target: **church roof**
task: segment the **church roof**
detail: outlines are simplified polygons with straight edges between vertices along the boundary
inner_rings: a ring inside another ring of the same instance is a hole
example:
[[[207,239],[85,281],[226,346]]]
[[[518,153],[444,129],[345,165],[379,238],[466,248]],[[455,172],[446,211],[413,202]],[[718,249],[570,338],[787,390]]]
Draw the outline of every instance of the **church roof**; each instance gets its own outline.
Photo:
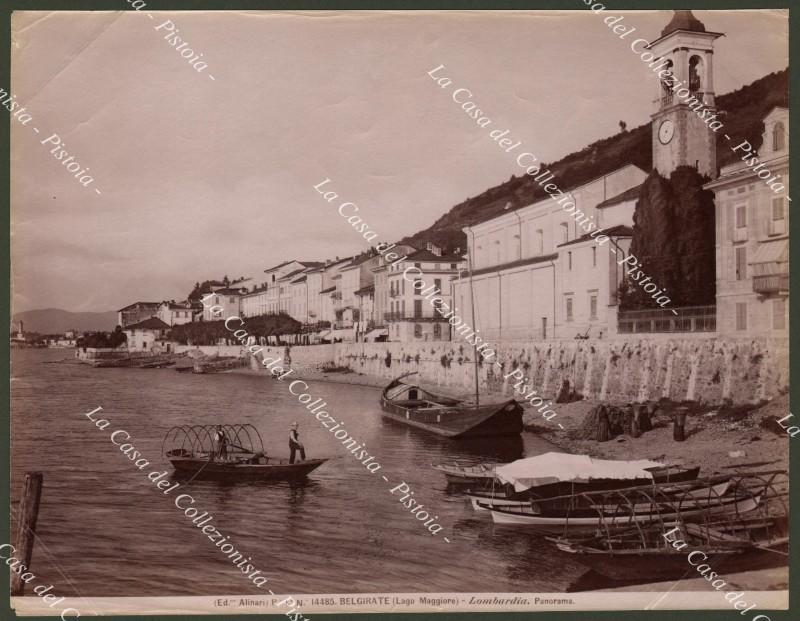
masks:
[[[662,38],[673,32],[678,30],[694,32],[706,32],[704,24],[694,16],[691,10],[675,10],[671,20],[660,33]]]

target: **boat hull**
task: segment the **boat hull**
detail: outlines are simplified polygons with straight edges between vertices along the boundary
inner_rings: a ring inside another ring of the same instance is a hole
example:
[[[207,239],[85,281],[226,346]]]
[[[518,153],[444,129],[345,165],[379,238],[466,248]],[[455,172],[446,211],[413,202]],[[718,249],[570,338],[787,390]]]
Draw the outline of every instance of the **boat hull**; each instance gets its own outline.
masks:
[[[675,494],[679,496],[681,503],[701,502],[721,498],[728,490],[731,483],[727,481],[711,486],[700,486],[695,489],[676,489]],[[515,508],[524,511],[531,507],[531,500],[523,501],[499,497],[489,498],[472,494],[467,494],[474,509],[478,511],[487,511],[494,508],[509,509]],[[626,510],[644,511],[653,506],[649,503],[637,503],[625,505]],[[540,498],[532,501],[545,507],[547,504],[547,498]],[[671,493],[667,485],[660,489],[660,494],[667,494]],[[599,504],[593,504],[589,506],[595,510],[602,510],[603,506]]]
[[[305,478],[308,474],[323,464],[327,459],[308,460],[289,464],[287,460],[274,459],[270,458],[266,464],[256,464],[216,461],[200,458],[181,457],[169,459],[178,477],[193,477],[197,480],[237,480],[241,479],[258,480],[293,480]]]
[[[472,500],[476,500],[483,503],[493,504],[497,501],[509,501],[498,503],[512,506],[521,503],[527,503],[533,498],[544,500],[551,498],[581,493],[607,491],[642,485],[673,483],[683,483],[696,480],[700,472],[700,467],[690,468],[684,468],[676,466],[667,466],[652,470],[653,474],[652,480],[642,479],[595,479],[588,481],[566,481],[536,486],[521,492],[514,492],[512,487],[507,485],[495,489],[491,486],[496,483],[492,472],[475,486],[479,489],[467,490],[467,495]],[[441,472],[446,466],[438,466]],[[477,508],[474,501],[472,506]],[[493,469],[497,466],[492,464]]]
[[[550,516],[537,514],[531,509],[490,508],[494,524],[532,528],[541,532],[558,533],[568,530],[572,532],[592,532],[598,529],[615,529],[628,527],[637,524],[691,517],[697,515],[709,515],[722,513],[743,514],[757,509],[761,500],[757,497],[738,500],[731,499],[725,502],[705,503],[698,501],[694,502],[687,508],[676,509],[668,507],[658,512],[606,513],[583,517],[571,517],[567,514]]]
[[[641,580],[671,580],[692,577],[694,568],[687,561],[686,554],[680,551],[654,550],[608,552],[596,551],[587,551],[573,548],[569,545],[557,544],[558,550],[572,554],[575,560],[604,577],[619,581]],[[704,551],[707,556],[702,560],[720,570],[725,566],[725,562],[742,555],[743,550],[739,549]]]
[[[450,438],[483,437],[520,434],[523,428],[521,407],[514,399],[502,403],[477,406],[460,405],[437,408],[417,408],[407,407],[382,397],[381,406],[383,416],[399,423]]]

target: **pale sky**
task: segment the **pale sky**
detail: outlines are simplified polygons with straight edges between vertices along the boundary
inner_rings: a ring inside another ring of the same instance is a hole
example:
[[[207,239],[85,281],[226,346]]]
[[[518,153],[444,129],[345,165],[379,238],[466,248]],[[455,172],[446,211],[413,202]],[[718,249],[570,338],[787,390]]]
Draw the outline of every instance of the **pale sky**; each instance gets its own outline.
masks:
[[[154,13],[153,21],[143,12],[14,12],[12,27],[12,92],[34,117],[25,127],[12,119],[12,255],[14,312],[52,306],[75,311],[111,311],[138,300],[184,299],[195,282],[227,275],[260,277],[263,269],[288,259],[321,260],[360,252],[369,246],[312,188],[328,176],[342,201],[353,201],[380,238],[393,241],[427,227],[455,204],[523,172],[451,99],[452,88],[468,87],[496,129],[506,129],[543,161],[552,161],[617,131],[620,119],[632,128],[649,120],[655,78],[644,63],[602,23],[605,16],[623,14],[638,36],[654,41],[671,16],[671,11],[608,12],[597,17],[576,0],[573,12],[207,12]],[[714,75],[717,94],[728,92],[788,65],[788,11],[758,11],[694,11],[709,30],[726,34],[716,41]],[[63,148],[94,176],[94,183],[85,189],[41,142],[57,132]],[[154,27],[171,18],[181,37],[209,66],[198,74]],[[440,89],[426,73],[442,63],[454,84],[449,91]]]

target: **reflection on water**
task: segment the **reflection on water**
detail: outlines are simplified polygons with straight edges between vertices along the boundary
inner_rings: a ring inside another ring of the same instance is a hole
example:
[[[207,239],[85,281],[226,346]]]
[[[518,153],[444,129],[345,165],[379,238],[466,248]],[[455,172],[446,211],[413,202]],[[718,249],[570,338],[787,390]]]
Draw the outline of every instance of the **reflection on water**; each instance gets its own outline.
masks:
[[[376,458],[382,469],[371,475],[280,383],[254,376],[229,374],[195,375],[164,369],[93,369],[82,365],[41,363],[71,354],[56,350],[16,350],[13,354],[12,413],[12,501],[16,504],[25,471],[42,470],[45,484],[37,530],[54,557],[54,563],[37,546],[32,566],[39,580],[53,583],[60,594],[110,596],[240,594],[261,592],[173,505],[177,493],[191,493],[198,509],[214,515],[214,524],[269,577],[273,590],[298,593],[390,592],[562,592],[583,570],[536,536],[507,529],[494,529],[488,514],[476,515],[462,497],[447,492],[444,477],[429,466],[444,462],[507,461],[551,450],[545,442],[529,432],[517,437],[462,441],[440,438],[381,418],[376,390],[364,387],[310,382],[313,394],[329,402],[328,410]],[[331,457],[303,483],[194,481],[167,496],[146,479],[149,471],[172,470],[161,454],[162,438],[170,427],[184,424],[251,423],[260,431],[268,455],[288,456],[288,427],[296,419],[309,457]],[[434,537],[388,491],[403,481],[415,491],[415,498],[436,514],[444,530]],[[141,472],[108,438],[114,429],[125,429],[150,465]],[[100,406],[111,425],[101,431],[82,414]]]

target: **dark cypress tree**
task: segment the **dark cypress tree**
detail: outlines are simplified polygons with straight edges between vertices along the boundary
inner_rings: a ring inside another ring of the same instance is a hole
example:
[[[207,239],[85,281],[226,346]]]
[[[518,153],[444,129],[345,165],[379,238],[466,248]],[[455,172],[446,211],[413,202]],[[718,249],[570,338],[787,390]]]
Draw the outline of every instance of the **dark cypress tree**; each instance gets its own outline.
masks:
[[[679,287],[672,304],[685,306],[715,304],[715,228],[714,195],[710,190],[703,190],[702,185],[709,180],[701,176],[694,168],[686,166],[679,168],[672,173],[670,180],[674,197],[674,214],[678,224],[675,249],[679,260],[680,274]]]
[[[679,275],[675,265],[676,247],[676,224],[674,210],[672,189],[669,182],[653,170],[643,184],[635,209],[631,252],[641,263],[640,269],[643,273],[639,280],[651,276],[650,281],[657,285],[659,289],[667,289],[666,295],[671,298]],[[627,289],[621,297],[624,310],[658,307],[653,299],[635,282],[629,282]],[[627,265],[623,266],[628,273],[634,267]]]
[[[647,277],[671,300],[665,307],[713,304],[715,300],[715,224],[713,193],[702,188],[706,180],[692,167],[679,167],[667,180],[653,170],[642,186],[635,210],[631,252],[641,263],[642,279]],[[637,282],[630,280],[620,288],[621,310],[644,308],[660,308],[650,293],[645,292]]]

